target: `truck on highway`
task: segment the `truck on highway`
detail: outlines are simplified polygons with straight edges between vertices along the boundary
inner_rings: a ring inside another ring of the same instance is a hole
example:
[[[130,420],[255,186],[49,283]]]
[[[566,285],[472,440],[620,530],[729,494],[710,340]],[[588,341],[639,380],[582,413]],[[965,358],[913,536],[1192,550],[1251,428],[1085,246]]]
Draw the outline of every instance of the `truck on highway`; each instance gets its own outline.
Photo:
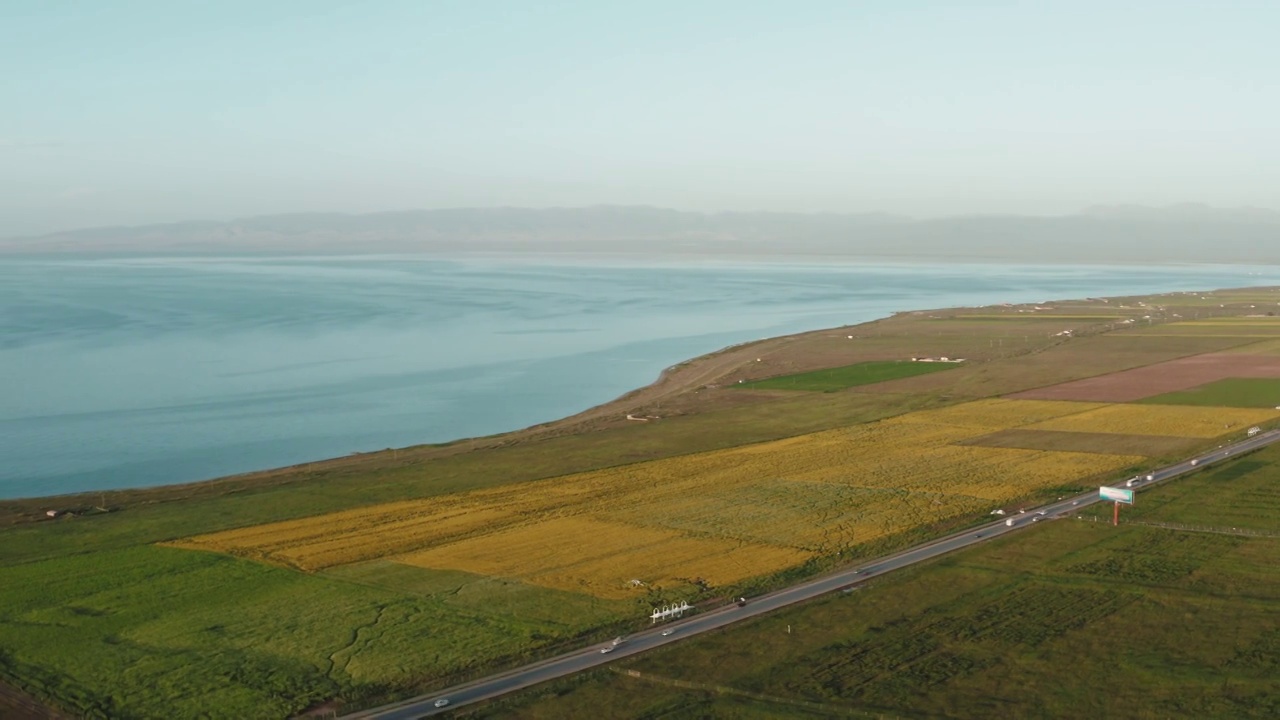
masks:
[[[1005,521],[1005,525],[1008,526],[1012,527],[1015,523],[1015,519],[1014,518],[1010,518]]]

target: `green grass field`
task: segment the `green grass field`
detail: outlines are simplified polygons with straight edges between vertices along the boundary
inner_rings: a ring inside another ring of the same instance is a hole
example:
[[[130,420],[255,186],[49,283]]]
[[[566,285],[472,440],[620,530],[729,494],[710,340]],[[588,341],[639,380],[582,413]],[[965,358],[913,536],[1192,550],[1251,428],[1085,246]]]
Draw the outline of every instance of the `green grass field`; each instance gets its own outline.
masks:
[[[450,677],[501,657],[523,658],[530,649],[568,639],[613,620],[630,608],[577,595],[453,573],[435,572],[386,563],[348,568],[340,575],[308,575],[214,554],[146,546],[79,555],[7,569],[0,593],[0,678],[22,679],[31,691],[59,696],[72,712],[89,717],[190,717],[281,718],[338,695],[354,699],[381,695],[391,687],[412,687],[424,677]]]
[[[1272,448],[1140,494],[1118,529],[1106,523],[1109,510],[1037,525],[1023,532],[879,580],[853,593],[836,595],[623,662],[615,669],[536,689],[472,712],[471,716],[491,718],[651,718],[978,717],[1272,718],[1280,715],[1280,623],[1280,449]],[[1202,530],[1185,532],[1141,523],[1196,523]],[[1270,536],[1236,535],[1229,528],[1243,526]]]
[[[1228,378],[1183,391],[1173,392],[1146,398],[1139,402],[1147,404],[1188,405],[1254,408],[1280,407],[1280,379],[1262,378]]]
[[[928,374],[958,367],[958,363],[897,361],[873,361],[835,368],[770,378],[742,384],[735,387],[754,389],[816,391],[820,392],[831,391]]]

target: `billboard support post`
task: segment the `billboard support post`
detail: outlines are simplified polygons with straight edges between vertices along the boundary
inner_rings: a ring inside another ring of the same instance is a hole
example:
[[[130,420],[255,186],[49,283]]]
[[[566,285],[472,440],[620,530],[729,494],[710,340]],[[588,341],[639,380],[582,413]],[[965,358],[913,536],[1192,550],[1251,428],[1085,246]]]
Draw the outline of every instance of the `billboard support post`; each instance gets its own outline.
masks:
[[[1128,489],[1103,486],[1099,488],[1099,495],[1100,499],[1114,501],[1113,520],[1113,526],[1118,526],[1119,514],[1121,504],[1132,504],[1134,500],[1134,492]]]

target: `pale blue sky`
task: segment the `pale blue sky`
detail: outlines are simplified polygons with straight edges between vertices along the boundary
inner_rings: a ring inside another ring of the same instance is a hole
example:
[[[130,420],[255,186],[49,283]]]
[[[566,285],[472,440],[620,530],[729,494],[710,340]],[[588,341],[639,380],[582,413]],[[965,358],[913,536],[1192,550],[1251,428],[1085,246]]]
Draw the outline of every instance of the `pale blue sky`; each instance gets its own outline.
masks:
[[[694,210],[888,211],[921,216],[978,212],[1061,213],[1097,203],[1280,205],[1279,3],[1183,2],[541,2],[283,2],[47,2],[4,0],[0,16],[0,236],[92,225],[228,218],[261,213],[516,205],[652,204]]]

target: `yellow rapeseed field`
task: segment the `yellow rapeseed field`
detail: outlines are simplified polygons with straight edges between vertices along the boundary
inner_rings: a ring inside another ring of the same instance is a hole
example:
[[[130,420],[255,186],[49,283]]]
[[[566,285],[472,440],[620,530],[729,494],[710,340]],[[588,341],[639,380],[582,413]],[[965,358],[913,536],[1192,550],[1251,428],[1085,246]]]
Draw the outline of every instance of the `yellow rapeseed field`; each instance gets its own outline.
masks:
[[[623,598],[640,588],[631,581],[661,585],[702,579],[718,586],[802,563],[809,554],[790,548],[694,537],[673,531],[585,517],[563,517],[501,530],[470,541],[460,541],[400,557],[400,562],[433,569],[452,569],[493,576],[518,577],[534,584],[610,598]]]
[[[1200,438],[1212,438],[1280,417],[1280,411],[1264,409],[1161,405],[1139,405],[1118,404],[1101,407],[1085,412],[1030,425],[1027,429],[1172,436]]]
[[[1158,432],[1129,428],[1123,431],[1175,435],[1177,426],[1191,421],[1163,406],[1112,406],[1096,403],[999,399],[979,401],[867,424],[775,441],[422,500],[400,502],[188,538],[174,545],[229,553],[310,571],[382,557],[425,568],[463,571],[614,598],[696,578],[720,585],[796,565],[815,554],[828,553],[950,518],[980,513],[1036,491],[1118,473],[1143,459],[1133,456],[984,447],[956,443],[1008,428],[1078,423],[1078,418],[1136,411],[1151,425],[1174,423]],[[1237,423],[1252,411],[1230,410]]]
[[[1019,400],[999,398],[994,398],[964,403],[936,410],[915,412],[884,420],[881,424],[932,423],[970,428],[984,428],[991,432],[1019,427],[1060,417],[1069,416],[1106,406],[1106,403],[1045,400]]]

